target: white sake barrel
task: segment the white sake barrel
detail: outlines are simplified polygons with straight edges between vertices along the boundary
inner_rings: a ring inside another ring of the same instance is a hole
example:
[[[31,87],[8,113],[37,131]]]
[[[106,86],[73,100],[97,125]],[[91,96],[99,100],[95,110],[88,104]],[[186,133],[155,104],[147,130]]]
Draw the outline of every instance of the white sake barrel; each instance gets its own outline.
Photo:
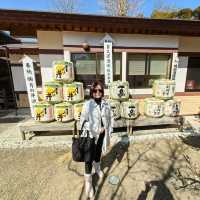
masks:
[[[180,112],[181,102],[180,100],[176,100],[172,99],[174,100],[169,100],[165,102],[165,112],[164,112],[166,116],[170,116],[174,117],[179,115]]]
[[[46,102],[41,102],[34,104],[33,109],[34,107],[34,118],[36,121],[43,122],[49,122],[54,120],[54,112],[53,105]]]
[[[78,103],[73,105],[74,107],[74,119],[76,120],[80,120],[80,118],[82,110],[84,103],[85,102],[80,102],[82,103]]]
[[[121,117],[128,119],[134,119],[138,117],[139,113],[139,102],[137,100],[129,99],[129,101],[122,102],[121,105]]]
[[[71,62],[60,60],[62,61],[54,61],[53,64],[53,78],[57,81],[71,82],[74,81],[74,70],[73,63]]]
[[[148,98],[144,100],[144,112],[147,116],[154,117],[162,117],[164,114],[164,100],[153,98]]]
[[[66,122],[70,121],[74,119],[73,106],[72,104],[65,102],[57,104],[54,105],[54,111],[55,119],[60,122]]]
[[[63,92],[64,100],[70,102],[74,102],[72,103],[83,101],[84,99],[84,94],[83,83],[79,82],[72,82],[74,83],[64,84],[63,88]]]
[[[54,81],[50,81],[52,82],[45,82],[43,87],[43,91],[44,101],[52,103],[57,103],[62,101],[63,99],[63,88],[62,83]]]
[[[175,94],[175,82],[174,80],[164,79],[158,79],[160,80],[155,80],[153,83],[153,96],[157,97],[158,98],[166,100],[169,99],[173,98],[173,97]]]
[[[116,100],[113,100],[109,99],[107,100],[110,105],[111,109],[111,116],[113,119],[117,119],[120,118],[121,114],[119,113],[121,112],[120,109],[120,102]]]
[[[129,97],[129,84],[126,80],[126,82],[119,81],[115,81],[109,84],[109,95],[111,99],[123,101],[128,99]]]

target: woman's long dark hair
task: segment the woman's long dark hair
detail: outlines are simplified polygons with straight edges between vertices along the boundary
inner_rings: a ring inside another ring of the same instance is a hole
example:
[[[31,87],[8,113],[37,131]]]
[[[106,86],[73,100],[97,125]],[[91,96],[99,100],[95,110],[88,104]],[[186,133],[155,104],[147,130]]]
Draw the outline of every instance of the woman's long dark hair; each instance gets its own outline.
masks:
[[[102,98],[104,95],[104,85],[102,81],[101,80],[97,80],[93,82],[90,88],[90,97],[93,98],[93,92],[97,85],[101,85],[100,86],[102,90]]]

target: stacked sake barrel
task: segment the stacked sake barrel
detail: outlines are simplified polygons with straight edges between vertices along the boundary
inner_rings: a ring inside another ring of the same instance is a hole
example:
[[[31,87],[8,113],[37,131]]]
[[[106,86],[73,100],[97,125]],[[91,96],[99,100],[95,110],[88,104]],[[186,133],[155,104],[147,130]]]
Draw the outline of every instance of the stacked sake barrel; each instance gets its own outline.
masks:
[[[108,100],[110,104],[112,113],[112,119],[116,120],[117,119],[121,118],[130,119],[134,119],[138,117],[139,113],[139,105],[138,101],[131,99],[129,99],[129,82],[115,81],[109,84],[109,97],[110,99]]]
[[[43,84],[43,101],[38,103],[34,105],[35,117],[35,121],[45,122],[49,122],[55,120],[62,122],[68,122],[74,119],[79,120],[82,109],[84,98],[84,94],[83,83],[74,81],[74,71],[73,62],[62,61],[54,61],[52,65],[53,73],[53,80]]]
[[[167,116],[174,117],[178,115],[179,115],[180,111],[181,102],[179,100],[175,100],[174,98],[175,92],[175,82],[174,80],[164,79],[158,79],[160,80],[155,80],[153,83],[153,98],[148,98],[144,100],[144,109],[145,115],[152,117],[161,117],[165,115]]]

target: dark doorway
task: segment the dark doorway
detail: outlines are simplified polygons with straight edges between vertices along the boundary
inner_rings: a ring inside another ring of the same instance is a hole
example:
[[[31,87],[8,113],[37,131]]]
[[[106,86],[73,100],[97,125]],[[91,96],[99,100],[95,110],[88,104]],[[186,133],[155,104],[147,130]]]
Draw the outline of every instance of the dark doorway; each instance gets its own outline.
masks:
[[[0,58],[0,109],[15,108],[15,100],[12,88],[13,87],[12,82],[12,78],[9,70],[9,66],[6,60]]]
[[[200,57],[189,57],[187,73],[186,85],[185,86],[185,91],[200,91]]]

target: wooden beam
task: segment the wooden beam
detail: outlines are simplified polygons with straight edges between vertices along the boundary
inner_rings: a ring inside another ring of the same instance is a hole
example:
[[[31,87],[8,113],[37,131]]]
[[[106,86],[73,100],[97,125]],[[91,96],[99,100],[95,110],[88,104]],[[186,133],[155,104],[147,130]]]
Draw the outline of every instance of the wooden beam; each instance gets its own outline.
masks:
[[[37,30],[47,30],[72,31],[70,30],[78,31],[105,32],[130,33],[153,34],[170,35],[193,36],[200,36],[200,21],[196,20],[175,20],[153,19],[148,19],[128,17],[119,17],[87,15],[75,14],[68,14],[48,12],[25,11],[7,10],[0,9],[0,29],[5,30],[9,30],[16,34],[22,34],[22,36],[29,36],[36,35]],[[19,27],[25,27],[21,30],[19,30]]]

